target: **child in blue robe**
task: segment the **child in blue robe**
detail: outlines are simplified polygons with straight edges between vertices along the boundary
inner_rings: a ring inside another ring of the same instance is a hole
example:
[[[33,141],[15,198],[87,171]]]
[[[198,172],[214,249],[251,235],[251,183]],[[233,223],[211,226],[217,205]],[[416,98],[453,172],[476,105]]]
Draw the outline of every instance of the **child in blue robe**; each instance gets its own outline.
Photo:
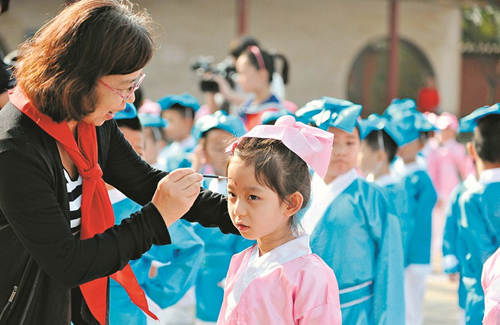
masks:
[[[162,149],[158,157],[158,164],[160,169],[167,171],[171,171],[178,168],[185,168],[191,166],[191,154],[197,144],[191,134],[191,130],[194,124],[196,112],[200,106],[196,98],[188,93],[184,93],[180,95],[169,95],[162,98],[158,101],[161,107],[161,117],[165,119],[168,123],[165,129],[166,137],[171,143]]]
[[[450,195],[449,202],[446,214],[446,221],[443,234],[443,242],[442,251],[443,257],[442,264],[444,272],[449,275],[450,280],[454,282],[458,282],[458,302],[460,310],[458,324],[465,324],[465,307],[467,294],[463,280],[461,269],[461,264],[465,262],[467,253],[467,248],[463,240],[459,235],[459,225],[461,216],[459,204],[459,197],[466,191],[472,189],[477,185],[477,181],[474,175],[469,175],[463,182],[457,185]]]
[[[224,234],[217,228],[206,228],[200,225],[195,225],[194,228],[197,235],[204,241],[205,247],[201,267],[197,274],[195,286],[196,300],[196,324],[216,324],[224,296],[224,283],[231,259],[233,255],[242,251],[255,243],[240,236],[229,234]],[[192,130],[192,134],[199,147],[196,152],[199,157],[194,159],[192,168],[197,171],[210,170],[216,175],[226,176],[225,166],[229,153],[225,152],[226,147],[236,138],[241,136],[247,132],[243,123],[238,117],[229,115],[223,111],[218,111],[213,114],[204,116],[197,120]],[[206,178],[203,186],[215,192],[227,195],[227,179],[212,179]],[[200,163],[205,163],[202,167]]]
[[[154,246],[139,259],[129,261],[138,282],[144,290],[150,302],[153,302],[161,308],[165,308],[174,305],[187,291],[195,283],[195,277],[201,262],[203,247],[203,242],[195,233],[191,224],[184,220],[179,220],[169,227],[169,232],[172,237],[172,244],[163,246]],[[109,289],[109,325],[130,324],[147,325],[147,317],[144,312],[132,303],[124,288],[110,278]],[[137,113],[128,108],[114,116],[120,128],[126,138],[138,154],[142,155],[144,148],[144,137],[139,119],[133,116]],[[110,187],[108,191],[115,216],[115,224],[120,224],[123,220],[142,208],[136,203],[117,190]]]
[[[404,324],[403,252],[399,222],[396,216],[390,212],[390,208],[382,191],[377,185],[369,183],[358,175],[356,170],[357,156],[360,150],[360,138],[356,123],[362,107],[345,100],[323,97],[323,99],[310,102],[296,113],[298,120],[332,132],[335,136],[332,154],[327,174],[324,182],[317,175],[313,175],[312,188],[312,201],[303,218],[303,224],[306,232],[310,234],[310,239],[312,252],[318,255],[335,271],[339,285],[343,324]]]
[[[377,114],[371,114],[367,119],[359,121],[360,135],[362,140],[361,149],[359,157],[359,166],[362,173],[368,181],[373,182],[378,185],[383,189],[388,201],[395,209],[394,213],[398,216],[401,228],[404,256],[408,256],[409,234],[413,231],[410,227],[409,218],[409,211],[407,194],[400,178],[390,168],[391,164],[395,159],[398,149],[398,145],[402,140],[402,135],[396,123],[392,122],[386,117],[381,116]]]
[[[402,137],[398,154],[404,163],[404,168],[402,180],[408,199],[408,227],[411,231],[408,235],[408,250],[405,261],[405,287],[406,325],[421,325],[423,321],[423,303],[426,285],[426,280],[432,269],[430,264],[431,260],[432,211],[437,200],[437,194],[430,178],[423,165],[417,162],[417,157],[420,151],[424,147],[426,139],[425,133],[436,128],[426,119],[424,115],[416,111],[413,100],[396,100],[389,106],[384,114],[399,126]],[[397,110],[398,104],[401,109]]]
[[[474,160],[479,178],[479,184],[476,188],[465,191],[459,198],[459,205],[461,213],[459,228],[459,234],[465,244],[467,251],[467,258],[461,265],[463,280],[467,293],[465,309],[466,324],[481,324],[484,312],[484,294],[481,285],[481,274],[484,262],[495,252],[500,245],[500,203],[499,199],[500,187],[500,104],[479,108],[469,115],[460,120],[459,132],[474,132],[473,141],[467,144],[468,150]]]

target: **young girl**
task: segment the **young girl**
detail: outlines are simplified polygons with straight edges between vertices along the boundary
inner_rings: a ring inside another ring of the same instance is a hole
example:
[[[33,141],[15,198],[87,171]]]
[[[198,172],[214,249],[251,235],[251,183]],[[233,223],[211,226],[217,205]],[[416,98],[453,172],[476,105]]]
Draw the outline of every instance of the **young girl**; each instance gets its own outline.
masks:
[[[341,324],[338,285],[333,271],[316,255],[311,253],[308,237],[301,234],[295,220],[297,212],[307,205],[310,194],[310,177],[308,165],[320,175],[324,176],[334,136],[297,122],[290,116],[283,116],[272,126],[257,126],[232,145],[232,154],[227,163],[228,185],[228,210],[233,223],[245,238],[257,240],[257,244],[234,256],[227,275],[223,305],[219,315],[218,324]]]
[[[317,254],[331,267],[335,270],[339,283],[343,324],[404,324],[403,253],[399,221],[395,215],[390,213],[390,207],[379,187],[359,177],[357,170],[357,157],[360,150],[360,137],[356,126],[362,107],[349,101],[323,97],[323,99],[312,101],[296,113],[305,120],[334,134],[335,140],[326,176],[323,180],[314,175],[311,205],[304,216],[304,225],[307,232],[311,234],[311,247],[313,252]]]
[[[202,238],[204,245],[203,262],[197,275],[195,284],[196,302],[196,325],[207,325],[216,323],[222,305],[224,293],[224,283],[231,259],[233,255],[242,251],[255,243],[238,235],[224,234],[217,228],[205,228],[198,224],[193,227],[197,235]],[[220,110],[212,114],[203,116],[197,120],[192,130],[192,134],[199,147],[195,151],[192,168],[197,171],[202,171],[206,173],[208,169],[216,175],[226,176],[226,163],[230,153],[225,151],[226,146],[237,137],[244,135],[246,131],[242,121],[236,116],[229,115],[224,111]],[[205,180],[203,187],[222,194],[227,195],[227,179],[210,178]],[[200,166],[201,161],[204,165]]]
[[[436,129],[421,112],[416,111],[415,106],[411,107],[412,100],[400,100],[406,105],[401,105],[400,112],[394,113],[396,109],[391,112],[391,108],[397,108],[398,104],[393,102],[384,114],[400,126],[402,138],[398,153],[404,163],[402,181],[407,192],[409,212],[408,217],[411,231],[408,235],[408,250],[405,262],[405,287],[406,325],[418,325],[423,323],[423,303],[427,277],[431,271],[431,252],[432,212],[437,199],[437,194],[430,178],[425,169],[425,165],[417,162],[417,156],[424,146],[427,139],[424,133]]]
[[[358,157],[360,170],[368,181],[373,182],[381,187],[387,199],[395,209],[395,213],[399,218],[401,228],[403,248],[405,257],[407,255],[409,239],[408,235],[411,231],[411,225],[408,221],[409,216],[408,201],[405,189],[400,179],[395,173],[390,170],[390,165],[394,161],[398,148],[398,143],[401,143],[402,139],[401,133],[396,124],[388,119],[377,114],[371,114],[366,120],[359,121],[360,135],[362,140],[360,153]]]
[[[245,123],[246,127],[250,130],[256,125],[263,124],[261,115],[267,111],[274,111],[285,110],[285,108],[279,99],[275,95],[271,93],[271,83],[274,70],[274,61],[271,55],[255,46],[251,46],[239,56],[236,62],[235,67],[238,74],[238,83],[245,93],[253,93],[256,95],[238,108],[238,113]]]

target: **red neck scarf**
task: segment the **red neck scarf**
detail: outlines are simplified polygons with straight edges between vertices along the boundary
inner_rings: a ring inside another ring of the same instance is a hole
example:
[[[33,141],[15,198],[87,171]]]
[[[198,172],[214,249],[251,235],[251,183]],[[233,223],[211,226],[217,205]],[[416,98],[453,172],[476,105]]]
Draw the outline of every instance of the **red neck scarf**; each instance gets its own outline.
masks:
[[[19,87],[9,91],[9,98],[12,104],[29,117],[41,128],[56,140],[62,146],[76,166],[79,174],[82,178],[81,229],[80,236],[82,240],[90,238],[103,232],[114,225],[114,216],[112,207],[105,184],[102,178],[102,171],[98,162],[97,140],[95,126],[84,122],[79,122],[77,130],[78,136],[78,145],[66,121],[57,124],[48,116],[43,114],[32,104]],[[80,288],[87,304],[94,317],[102,324],[106,324],[107,300],[107,277],[103,277],[81,285]],[[128,263],[124,269],[110,276],[125,288],[131,300],[135,304],[151,317],[158,321],[158,319],[149,309],[145,295]]]

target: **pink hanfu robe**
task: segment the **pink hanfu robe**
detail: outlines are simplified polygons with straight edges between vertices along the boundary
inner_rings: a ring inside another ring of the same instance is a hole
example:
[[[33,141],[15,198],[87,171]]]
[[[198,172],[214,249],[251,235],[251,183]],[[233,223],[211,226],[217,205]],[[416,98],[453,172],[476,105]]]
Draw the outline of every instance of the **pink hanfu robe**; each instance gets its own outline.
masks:
[[[485,307],[483,324],[488,325],[495,325],[500,324],[500,248],[483,264],[483,269],[481,282],[484,293],[484,299]]]
[[[308,236],[303,236],[284,244],[259,257],[259,250],[257,244],[232,257],[227,276],[223,303],[218,320],[217,325],[262,325],[273,324],[288,325],[297,324],[334,325],[341,324],[342,320],[340,308],[338,284],[333,271],[320,257],[311,253]]]

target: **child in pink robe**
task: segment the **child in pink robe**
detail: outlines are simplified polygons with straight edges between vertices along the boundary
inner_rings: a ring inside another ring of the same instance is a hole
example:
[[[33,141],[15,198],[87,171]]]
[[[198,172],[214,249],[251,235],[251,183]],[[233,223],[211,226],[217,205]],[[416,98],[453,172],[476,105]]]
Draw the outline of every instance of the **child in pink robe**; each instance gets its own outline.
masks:
[[[481,281],[484,292],[484,299],[485,307],[483,324],[488,325],[495,325],[500,323],[500,248],[484,263]]]
[[[228,211],[234,224],[245,238],[257,240],[257,244],[234,256],[231,261],[226,280],[224,299],[217,325],[272,324],[313,324],[336,325],[342,322],[337,281],[333,271],[321,258],[311,252],[308,236],[303,235],[295,219],[298,212],[307,205],[310,196],[311,178],[307,165],[322,177],[326,174],[333,141],[333,134],[296,122],[290,115],[279,118],[274,126],[264,125],[255,127],[231,146],[232,154],[227,162],[228,188]]]

